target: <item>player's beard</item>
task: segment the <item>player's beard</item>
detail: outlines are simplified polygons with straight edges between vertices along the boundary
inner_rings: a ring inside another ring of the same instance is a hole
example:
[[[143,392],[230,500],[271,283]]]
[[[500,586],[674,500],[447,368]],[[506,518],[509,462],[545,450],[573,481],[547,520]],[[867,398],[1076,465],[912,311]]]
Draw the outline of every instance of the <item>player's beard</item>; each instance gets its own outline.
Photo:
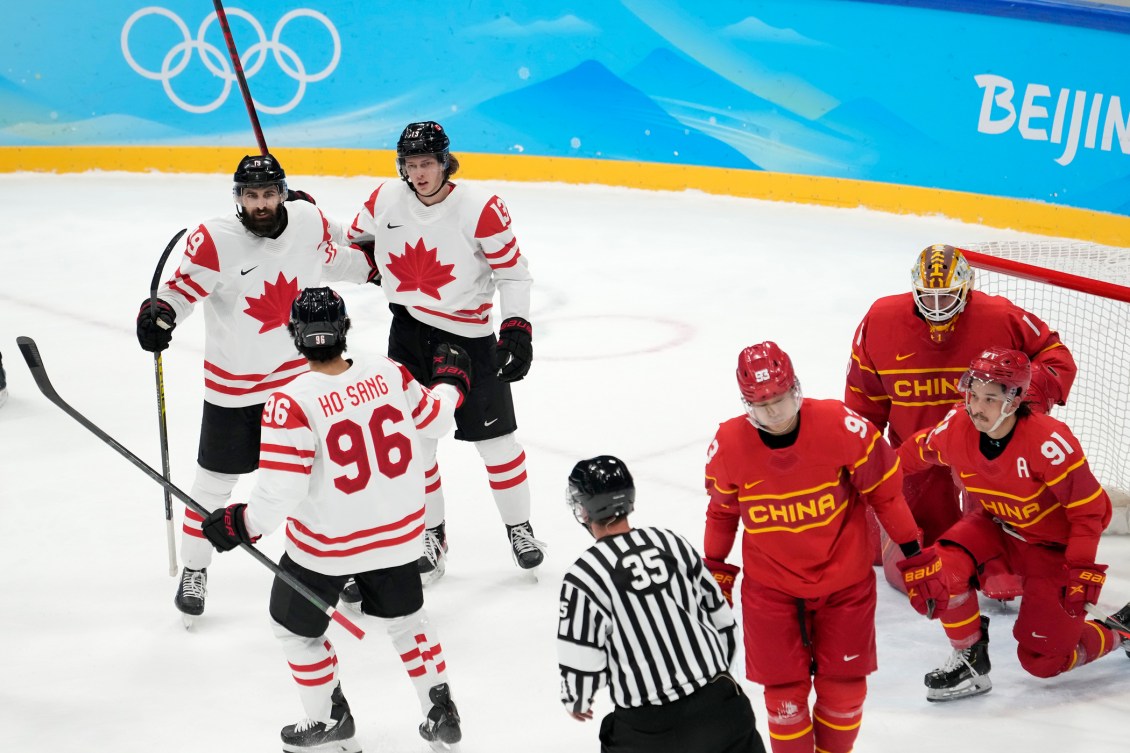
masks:
[[[270,236],[277,230],[281,217],[282,205],[280,204],[272,209],[264,208],[256,211],[244,210],[244,225],[252,232],[261,236]]]

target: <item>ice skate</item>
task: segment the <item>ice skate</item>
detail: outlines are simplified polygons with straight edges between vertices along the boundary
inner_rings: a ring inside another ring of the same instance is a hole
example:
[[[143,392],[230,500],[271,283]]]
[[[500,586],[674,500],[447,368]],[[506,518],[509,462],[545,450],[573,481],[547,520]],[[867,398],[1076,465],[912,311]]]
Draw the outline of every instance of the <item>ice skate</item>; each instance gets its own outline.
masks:
[[[305,719],[295,724],[284,727],[280,733],[285,753],[360,753],[361,748],[354,738],[355,734],[355,723],[348,704],[339,684],[334,690],[332,696],[331,719],[328,723]]]
[[[536,581],[536,568],[543,562],[546,544],[534,537],[531,525],[528,521],[513,526],[507,525],[507,531],[512,550],[512,555],[515,562],[521,569],[528,571]]]
[[[8,391],[6,385],[6,375],[3,368],[2,362],[0,362],[0,406],[3,406],[8,397]]]
[[[182,614],[182,622],[186,628],[192,628],[195,618],[203,614],[207,592],[207,569],[194,570],[186,567],[182,569],[182,576],[177,591],[174,602],[177,608]]]
[[[1122,641],[1121,646],[1126,653],[1127,657],[1130,658],[1130,637],[1126,636],[1130,627],[1130,602],[1120,610],[1102,621],[1105,626],[1114,631],[1121,637]]]
[[[988,652],[989,635],[988,630],[989,618],[983,615],[980,617],[982,637],[975,643],[966,649],[955,650],[943,666],[925,675],[928,701],[949,701],[990,692],[992,685],[989,675],[991,668]]]
[[[358,614],[362,614],[361,605],[361,595],[358,587],[354,579],[350,578],[346,583],[340,594],[340,600],[345,607]]]
[[[429,698],[433,704],[425,720],[419,725],[419,732],[422,738],[428,742],[434,751],[445,751],[458,750],[453,746],[461,740],[460,718],[447,684],[443,683],[432,687],[429,691]]]
[[[448,550],[445,529],[445,523],[441,522],[438,526],[426,529],[424,536],[424,554],[418,559],[418,567],[423,585],[426,586],[437,581],[444,575],[446,567],[446,554]]]

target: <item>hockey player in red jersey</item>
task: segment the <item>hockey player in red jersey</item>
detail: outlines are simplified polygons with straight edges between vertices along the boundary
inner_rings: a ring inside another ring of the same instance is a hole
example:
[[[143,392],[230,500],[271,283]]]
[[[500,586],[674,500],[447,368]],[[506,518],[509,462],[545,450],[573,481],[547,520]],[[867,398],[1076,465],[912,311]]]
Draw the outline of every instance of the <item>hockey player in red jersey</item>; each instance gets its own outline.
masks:
[[[454,410],[469,391],[469,358],[458,346],[436,345],[429,388],[425,388],[402,366],[387,358],[342,358],[350,323],[343,300],[330,288],[304,289],[294,302],[287,329],[297,349],[309,363],[309,370],[269,396],[262,411],[262,440],[259,476],[248,501],[213,511],[202,524],[205,535],[221,552],[251,542],[285,524],[287,548],[278,565],[332,605],[349,577],[354,576],[364,613],[381,619],[418,694],[424,716],[418,733],[437,750],[445,750],[461,739],[460,719],[448,686],[442,649],[425,611],[417,561],[423,547],[425,463],[420,438],[441,436],[452,428]],[[270,616],[295,680],[307,719],[281,730],[284,751],[361,751],[354,738],[354,720],[339,681],[336,652],[325,633],[330,618],[276,577],[271,593]]]
[[[956,382],[972,358],[991,344],[1023,350],[1033,361],[1033,386],[1027,398],[1036,411],[1045,412],[1066,400],[1077,370],[1072,354],[1042,320],[1005,299],[972,290],[973,271],[959,248],[938,244],[922,250],[912,270],[912,292],[879,298],[872,306],[855,332],[848,372],[844,403],[884,431],[895,448],[918,430],[935,425],[960,399]],[[903,494],[922,530],[926,546],[962,515],[958,484],[945,468],[936,468],[914,476],[904,476]],[[902,578],[895,563],[902,557],[886,535],[881,542],[875,518],[871,517],[874,563],[882,562],[888,583],[902,590]],[[1019,587],[1017,580],[991,578],[986,591],[996,598],[1015,597]]]
[[[976,590],[988,562],[1020,577],[1024,587],[1014,631],[1020,665],[1032,675],[1046,679],[1086,664],[1118,648],[1123,641],[1113,625],[1086,620],[1086,605],[1096,603],[1106,576],[1106,565],[1095,563],[1100,536],[1112,516],[1109,497],[1091,472],[1080,444],[1065,423],[1033,409],[1024,399],[1032,378],[1032,364],[1022,351],[993,346],[975,357],[958,383],[965,405],[953,408],[941,422],[912,436],[898,451],[908,475],[936,465],[957,472],[975,508],[938,537],[936,546],[948,592],[948,603],[936,611],[954,651],[947,663],[925,676],[928,700],[943,701],[989,692],[988,618],[980,615]],[[1123,626],[1130,620],[1129,604],[1113,616]]]
[[[383,183],[368,197],[349,230],[350,241],[373,245],[373,253],[393,315],[387,355],[404,364],[418,379],[425,375],[435,342],[456,342],[471,355],[476,377],[474,387],[456,416],[456,439],[473,443],[485,465],[490,489],[507,533],[515,562],[523,569],[533,569],[543,561],[545,544],[535,538],[530,522],[530,493],[524,451],[515,436],[517,425],[510,383],[526,377],[532,358],[532,326],[530,322],[530,294],[532,278],[511,227],[509,211],[500,197],[451,181],[460,164],[449,150],[450,140],[439,123],[428,121],[408,124],[397,142],[397,168],[402,180]],[[443,576],[446,565],[445,503],[435,443],[425,446],[428,467],[427,536],[420,566],[426,584]]]
[[[285,329],[292,302],[302,288],[319,284],[323,279],[365,282],[377,275],[363,252],[333,243],[333,238],[344,237],[344,228],[334,228],[313,203],[303,200],[287,202],[286,172],[272,155],[243,157],[233,176],[236,213],[206,221],[188,234],[185,253],[175,274],[158,292],[155,306],[146,297],[137,316],[137,336],[143,350],[157,352],[169,347],[174,328],[202,304],[205,319],[204,396],[196,475],[189,494],[209,511],[226,507],[239,476],[254,471],[258,465],[262,406],[270,393],[307,370],[306,360],[299,355]],[[204,609],[212,550],[200,531],[201,516],[186,508],[182,530],[181,554],[184,567],[174,602],[188,626]]]
[[[738,360],[737,379],[746,413],[722,423],[709,450],[705,476],[709,498],[704,545],[705,563],[728,596],[741,570],[746,574],[741,589],[747,678],[763,686],[773,753],[849,753],[858,734],[866,691],[866,677],[877,668],[875,637],[876,578],[871,562],[865,510],[872,507],[910,562],[921,568],[923,588],[935,593],[939,577],[936,556],[919,551],[917,526],[901,494],[901,475],[895,453],[873,425],[838,401],[803,398],[790,359],[775,343],[765,342],[743,349]],[[742,529],[742,568],[725,563],[740,525]],[[808,698],[814,687],[817,698],[810,711]]]

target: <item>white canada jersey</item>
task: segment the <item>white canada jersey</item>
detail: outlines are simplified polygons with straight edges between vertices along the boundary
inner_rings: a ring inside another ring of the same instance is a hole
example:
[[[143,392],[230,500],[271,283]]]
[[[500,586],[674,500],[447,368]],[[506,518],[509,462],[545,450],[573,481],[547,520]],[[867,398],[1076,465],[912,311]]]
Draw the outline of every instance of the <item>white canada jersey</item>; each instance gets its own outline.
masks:
[[[494,293],[498,288],[501,320],[517,316],[529,321],[531,278],[526,259],[520,252],[506,205],[499,197],[462,185],[451,184],[452,190],[444,200],[429,207],[420,202],[405,181],[389,181],[381,184],[370,196],[348,230],[349,242],[373,240],[375,261],[382,275],[382,286],[390,302],[404,305],[415,319],[448,332],[467,337],[482,337],[494,333]]]
[[[459,394],[455,387],[443,383],[430,390],[415,380],[403,366],[385,357],[355,357],[350,368],[337,376],[308,371],[269,397],[264,405],[258,478],[245,512],[248,531],[252,536],[270,533],[286,520],[286,551],[298,565],[328,575],[348,575],[397,566],[417,560],[423,553],[425,474],[427,468],[419,437],[439,438],[451,429]]]
[[[316,206],[304,201],[287,202],[288,225],[278,239],[264,238],[250,233],[234,215],[209,220],[188,234],[185,253],[175,275],[159,289],[158,296],[174,309],[178,325],[191,314],[197,303],[203,300],[205,319],[205,401],[224,407],[243,407],[263,403],[271,391],[286,384],[307,369],[306,362],[298,353],[286,329],[292,303],[302,288],[322,285],[323,279],[365,282],[371,267],[361,251],[333,243],[334,229]]]

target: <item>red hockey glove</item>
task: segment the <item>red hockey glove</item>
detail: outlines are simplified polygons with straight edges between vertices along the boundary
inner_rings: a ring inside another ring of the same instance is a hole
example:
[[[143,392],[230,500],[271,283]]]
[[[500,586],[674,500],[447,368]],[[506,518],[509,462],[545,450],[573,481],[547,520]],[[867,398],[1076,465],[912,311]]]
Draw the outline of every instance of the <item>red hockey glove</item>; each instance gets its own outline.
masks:
[[[498,378],[504,382],[515,382],[525,377],[529,371],[532,360],[532,326],[530,322],[520,317],[511,317],[502,322],[494,356],[495,366],[498,370]]]
[[[720,589],[728,604],[732,607],[733,603],[732,592],[741,568],[725,562],[704,558],[703,563],[718,584]]]
[[[949,591],[943,575],[942,564],[933,547],[929,547],[919,553],[899,561],[897,565],[903,576],[911,606],[919,613],[933,619],[949,605]]]
[[[446,343],[441,343],[436,349],[433,357],[432,370],[432,385],[439,383],[449,383],[456,387],[461,395],[460,403],[469,394],[471,387],[470,375],[471,369],[471,363],[469,355],[460,346]]]
[[[1085,605],[1097,603],[1105,578],[1106,565],[1093,564],[1073,565],[1069,563],[1064,566],[1068,575],[1062,601],[1063,608],[1070,616],[1077,617],[1086,614]]]
[[[284,200],[289,201],[302,200],[310,203],[316,205],[316,202],[310,194],[304,191],[298,190],[288,189],[286,199]]]
[[[1056,380],[1058,376],[1052,367],[1034,361],[1031,365],[1031,379],[1029,387],[1025,392],[1022,401],[1029,404],[1033,411],[1047,414],[1058,401],[1056,397],[1060,392],[1060,388]]]
[[[149,297],[142,302],[136,321],[136,332],[139,343],[143,350],[156,353],[168,349],[172,336],[172,331],[175,327],[175,312],[170,305],[161,299],[157,299],[155,307]]]
[[[220,508],[212,512],[207,516],[202,524],[202,530],[206,537],[219,552],[226,552],[242,543],[254,543],[259,540],[259,536],[253,537],[249,536],[244,518],[244,512],[247,505],[243,503],[235,503],[225,508]]]

